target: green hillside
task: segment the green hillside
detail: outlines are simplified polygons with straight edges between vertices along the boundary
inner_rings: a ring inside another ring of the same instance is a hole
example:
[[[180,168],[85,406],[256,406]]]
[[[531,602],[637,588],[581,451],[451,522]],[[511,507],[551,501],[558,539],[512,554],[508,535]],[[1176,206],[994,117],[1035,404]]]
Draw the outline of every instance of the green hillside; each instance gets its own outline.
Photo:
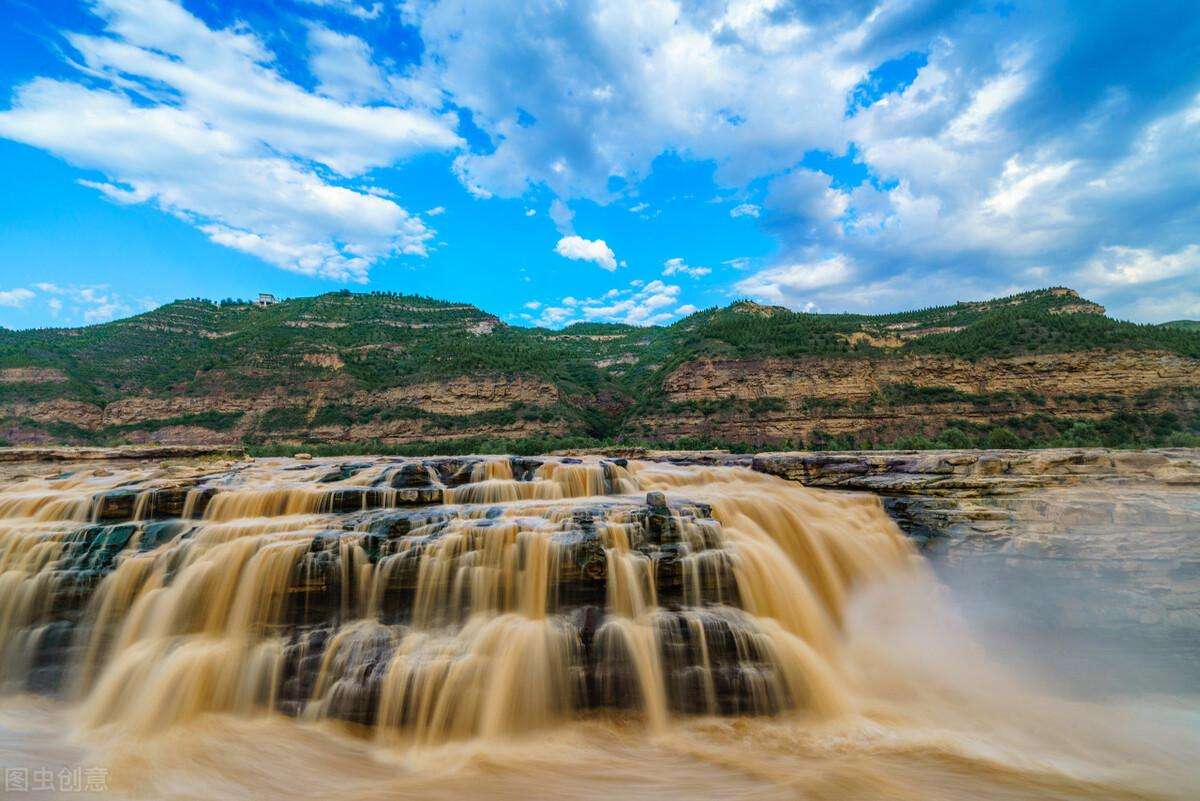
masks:
[[[121,441],[132,429],[190,425],[215,431],[234,430],[246,441],[271,442],[282,432],[325,426],[350,426],[411,419],[446,437],[526,423],[593,440],[612,438],[631,414],[659,407],[663,378],[681,365],[699,359],[799,358],[896,359],[915,354],[941,354],[969,359],[1092,350],[1159,351],[1200,358],[1200,331],[1182,324],[1136,325],[1105,317],[1103,309],[1066,289],[1054,288],[996,299],[885,315],[808,314],[746,301],[701,311],[663,328],[585,322],[557,330],[511,326],[473,306],[393,293],[353,294],[345,291],[288,300],[263,308],[242,301],[181,300],[127,319],[77,329],[0,330],[0,392],[0,418],[21,436],[70,441]],[[514,402],[507,408],[457,416],[395,403],[362,401],[388,389],[467,376],[518,377],[540,378],[557,389],[541,402]],[[97,425],[54,419],[46,404],[68,401],[101,410],[116,401],[130,398],[171,399],[195,411],[130,423]],[[244,400],[265,397],[262,413]],[[227,410],[213,399],[241,399]]]

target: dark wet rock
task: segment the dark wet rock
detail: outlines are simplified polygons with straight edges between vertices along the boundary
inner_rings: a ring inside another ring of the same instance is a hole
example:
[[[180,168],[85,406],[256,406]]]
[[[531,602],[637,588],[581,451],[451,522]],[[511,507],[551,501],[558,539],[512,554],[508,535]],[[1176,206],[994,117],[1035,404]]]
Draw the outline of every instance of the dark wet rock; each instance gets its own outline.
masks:
[[[128,520],[132,518],[138,492],[130,489],[117,489],[94,498],[95,511],[93,516],[96,521],[101,522]]]
[[[360,462],[356,463],[349,463],[335,466],[318,479],[318,483],[330,483],[340,481],[344,481],[356,475],[363,470],[373,465],[369,462]]]
[[[544,464],[544,460],[527,457],[511,457],[510,464],[514,478],[521,481],[533,481],[536,471]]]
[[[422,462],[409,462],[401,465],[387,476],[387,482],[392,488],[401,489],[423,489],[431,487],[437,479],[437,472]]]

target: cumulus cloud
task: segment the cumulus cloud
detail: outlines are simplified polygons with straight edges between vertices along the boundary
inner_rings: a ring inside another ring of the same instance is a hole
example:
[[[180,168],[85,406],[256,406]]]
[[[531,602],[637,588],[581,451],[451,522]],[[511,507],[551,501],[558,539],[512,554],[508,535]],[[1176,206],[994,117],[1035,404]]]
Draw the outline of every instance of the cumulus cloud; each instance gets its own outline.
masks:
[[[405,7],[436,61],[429,74],[490,134],[496,148],[462,156],[459,174],[496,195],[517,195],[543,185],[559,197],[609,201],[621,186],[637,187],[662,152],[715,163],[717,184],[743,191],[755,180],[767,185],[761,205],[739,203],[729,213],[754,219],[780,242],[774,268],[781,272],[843,253],[866,297],[897,298],[888,288],[901,276],[946,294],[916,298],[917,304],[955,300],[955,281],[931,280],[956,273],[985,293],[1068,281],[1110,246],[1173,252],[1193,242],[1200,213],[1200,69],[1189,56],[1197,32],[1183,2],[1160,3],[1133,18],[1116,7],[1080,10],[1070,3],[985,7],[940,0],[889,0],[846,4],[621,2],[532,6],[515,11],[501,0],[414,2]],[[898,84],[861,90],[882,63],[915,53],[914,74]],[[864,177],[849,179],[806,159],[814,151],[835,159],[851,156]],[[1114,298],[1119,313],[1148,288],[1129,283]],[[803,291],[841,302],[831,286]],[[1180,275],[1180,288],[1200,291],[1200,280]]]
[[[16,88],[11,109],[0,113],[0,136],[43,148],[77,166],[103,173],[107,180],[85,182],[120,204],[150,203],[198,228],[218,244],[238,249],[286,269],[335,279],[363,281],[372,263],[399,254],[424,255],[434,232],[395,202],[354,186],[346,180],[417,153],[458,147],[453,121],[423,109],[353,103],[365,88],[343,74],[322,91],[310,92],[281,76],[263,42],[243,27],[212,29],[172,0],[99,0],[91,6],[106,26],[103,35],[67,34],[86,83],[40,77]],[[331,36],[314,29],[320,47],[332,44]]]
[[[430,58],[430,77],[473,112],[473,118],[497,144],[493,151],[465,154],[460,163],[463,178],[496,194],[512,197],[542,183],[560,197],[611,198],[609,179],[615,175],[634,185],[649,173],[653,159],[666,150],[717,161],[721,180],[733,183],[796,163],[809,148],[840,148],[846,95],[865,72],[854,53],[857,19],[831,16],[818,27],[786,13],[783,3],[680,4],[671,0],[614,0],[592,4],[517,4],[496,0],[414,0],[405,5],[406,19],[418,28]]]
[[[667,260],[664,264],[662,275],[666,277],[678,274],[687,275],[693,278],[700,278],[711,273],[711,268],[700,266],[695,267],[687,265],[683,258],[676,257]]]
[[[813,184],[791,195],[768,197],[771,229],[781,236],[784,260],[805,260],[834,246],[854,262],[862,287],[892,286],[899,275],[926,288],[918,303],[953,302],[966,284],[986,295],[1053,284],[1069,284],[1096,294],[1117,314],[1142,318],[1149,306],[1136,298],[1163,291],[1164,285],[1150,283],[1151,275],[1173,274],[1175,290],[1200,291],[1200,272],[1177,267],[1187,259],[1161,260],[1195,242],[1195,225],[1200,216],[1200,127],[1193,113],[1200,105],[1194,93],[1164,104],[1170,86],[1144,87],[1145,96],[1098,95],[1092,105],[1054,109],[1040,105],[1037,92],[1047,90],[1047,71],[1068,46],[1100,53],[1108,47],[1130,48],[1119,36],[1105,45],[1090,40],[1083,26],[1067,25],[1051,38],[989,25],[985,17],[948,30],[910,86],[853,116],[848,132],[875,178],[856,187]],[[1080,87],[1094,79],[1084,66],[1078,66]],[[1038,31],[1055,22],[1051,17],[1034,17]],[[1149,62],[1165,58],[1162,52],[1138,54]],[[1088,23],[1104,27],[1113,22],[1105,17]],[[823,303],[834,293],[817,292]],[[957,273],[959,282],[942,280]]]
[[[839,255],[819,261],[779,265],[763,270],[737,282],[734,286],[739,293],[774,303],[800,307],[811,301],[812,291],[846,284],[854,277],[855,271],[844,256]]]
[[[656,280],[648,282],[634,281],[629,287],[610,289],[601,296],[578,299],[570,296],[562,298],[558,303],[545,306],[537,316],[526,314],[523,319],[541,326],[558,327],[576,322],[610,322],[641,326],[662,324],[695,311],[695,307],[689,304],[679,305],[680,286]]]
[[[974,4],[952,0],[870,0],[836,3],[598,0],[592,3],[513,4],[504,0],[308,0],[309,4],[367,20],[385,18],[413,26],[421,41],[419,63],[400,67],[330,21],[310,25],[299,60],[313,80],[297,79],[246,25],[212,29],[172,0],[96,0],[103,34],[66,36],[79,80],[41,78],[17,87],[10,110],[0,113],[0,134],[44,149],[105,177],[85,182],[117,203],[155,205],[197,227],[215,241],[300,272],[362,281],[372,265],[395,254],[425,254],[434,232],[389,195],[364,185],[367,172],[431,150],[450,154],[453,174],[474,197],[523,197],[530,217],[537,198],[550,197],[560,254],[613,270],[620,264],[606,243],[577,234],[570,205],[579,199],[625,203],[645,220],[653,217],[642,184],[661,155],[713,165],[719,201],[755,197],[728,210],[776,238],[771,258],[733,261],[749,273],[732,288],[804,307],[886,309],[886,304],[927,304],[1048,284],[1082,282],[1117,312],[1138,317],[1155,313],[1152,292],[1183,298],[1200,295],[1200,278],[1186,257],[1200,222],[1200,69],[1195,60],[1196,16],[1184,0],[1148,4],[1133,16],[1117,4]],[[894,83],[881,83],[882,65],[908,59],[912,73]],[[455,133],[459,110],[480,131],[468,149]]]
[[[1086,281],[1103,286],[1136,285],[1156,282],[1190,274],[1200,274],[1200,245],[1192,244],[1173,253],[1161,254],[1149,248],[1109,247],[1102,249],[1101,253],[1091,260],[1081,272],[1080,277]]]
[[[555,252],[564,257],[573,260],[589,261],[608,271],[615,271],[617,267],[615,255],[609,246],[602,240],[588,240],[576,235],[563,236],[556,244]]]
[[[0,290],[0,306],[15,308],[19,308],[25,306],[34,296],[33,292],[25,288],[15,288],[8,290]]]

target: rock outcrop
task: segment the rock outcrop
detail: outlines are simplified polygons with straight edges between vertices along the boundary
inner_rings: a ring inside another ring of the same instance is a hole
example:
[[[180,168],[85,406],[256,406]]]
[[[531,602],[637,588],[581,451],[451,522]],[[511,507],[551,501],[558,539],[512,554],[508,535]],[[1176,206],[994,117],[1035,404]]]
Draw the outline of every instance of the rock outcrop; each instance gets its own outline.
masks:
[[[891,515],[909,534],[924,541],[939,540],[938,547],[952,547],[971,538],[1010,531],[1021,524],[1007,510],[1008,501],[1026,499],[1042,492],[1080,488],[1116,493],[1129,487],[1200,494],[1200,449],[1115,450],[1100,448],[1073,449],[814,452],[771,452],[749,455],[733,454],[723,451],[615,451],[625,456],[670,462],[740,466],[817,488],[867,492],[880,496]]]
[[[1035,414],[1074,419],[1094,419],[1125,407],[1146,411],[1190,411],[1200,400],[1178,391],[1197,386],[1200,360],[1160,351],[1088,351],[972,360],[940,355],[918,355],[890,358],[704,359],[683,364],[666,376],[662,387],[670,403],[666,409],[630,419],[627,426],[641,433],[652,432],[665,439],[705,436],[732,442],[803,442],[816,431],[834,435],[883,429],[907,434],[941,428],[959,421],[984,425],[1001,418]]]

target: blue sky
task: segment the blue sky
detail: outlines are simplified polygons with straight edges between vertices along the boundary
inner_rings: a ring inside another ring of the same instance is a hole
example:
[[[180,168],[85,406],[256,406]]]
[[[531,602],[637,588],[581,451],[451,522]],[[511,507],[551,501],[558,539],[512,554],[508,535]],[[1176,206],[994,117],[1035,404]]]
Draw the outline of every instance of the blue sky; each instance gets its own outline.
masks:
[[[743,296],[813,311],[888,311],[1066,284],[1105,304],[1118,316],[1147,322],[1200,316],[1200,17],[1193,2],[955,2],[951,0],[816,1],[538,0],[527,2],[396,0],[0,0],[0,325],[17,328],[99,322],[179,298],[307,295],[341,288],[398,290],[475,303],[514,324],[562,325],[585,319],[657,324]]]

